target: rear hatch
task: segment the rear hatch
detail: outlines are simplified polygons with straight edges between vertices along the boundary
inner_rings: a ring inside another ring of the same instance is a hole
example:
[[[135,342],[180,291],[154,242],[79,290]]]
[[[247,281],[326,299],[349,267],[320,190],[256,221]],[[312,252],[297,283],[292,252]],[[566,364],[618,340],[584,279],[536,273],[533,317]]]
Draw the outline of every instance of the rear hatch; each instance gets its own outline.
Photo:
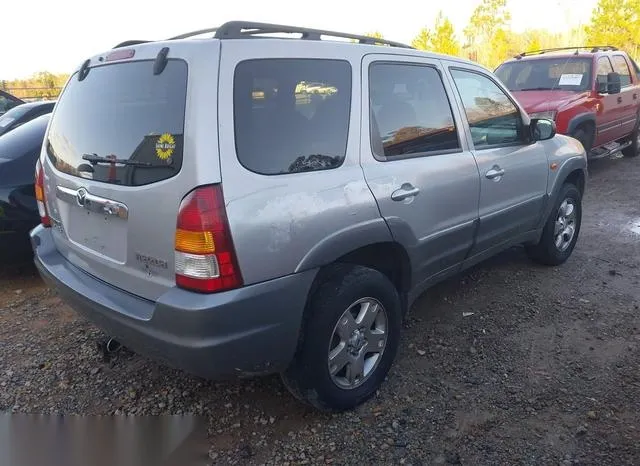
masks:
[[[153,300],[175,284],[174,251],[177,212],[182,198],[197,185],[220,182],[217,136],[217,78],[219,42],[215,40],[201,41],[190,40],[146,44],[126,49],[118,49],[92,59],[87,73],[80,70],[71,76],[56,106],[43,146],[46,202],[51,219],[56,247],[67,260],[95,277],[130,293]],[[167,61],[162,60],[162,47],[168,47]]]

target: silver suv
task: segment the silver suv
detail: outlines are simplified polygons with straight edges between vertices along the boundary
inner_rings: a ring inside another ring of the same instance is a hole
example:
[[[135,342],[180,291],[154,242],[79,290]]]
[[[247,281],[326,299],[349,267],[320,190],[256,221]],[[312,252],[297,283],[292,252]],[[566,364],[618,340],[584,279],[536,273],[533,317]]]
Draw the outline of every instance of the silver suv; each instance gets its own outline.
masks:
[[[579,235],[587,164],[584,149],[576,140],[555,134],[553,121],[531,119],[491,73],[468,60],[420,52],[394,42],[333,32],[255,23],[229,22],[216,29],[189,34],[159,42],[129,41],[86,61],[70,78],[54,110],[36,170],[36,192],[43,223],[31,233],[37,267],[68,303],[129,348],[206,378],[246,377],[279,372],[291,393],[320,409],[347,410],[367,400],[383,382],[395,358],[405,312],[427,287],[514,245],[524,244],[533,259],[556,266],[569,258]],[[328,35],[350,40],[325,40]]]

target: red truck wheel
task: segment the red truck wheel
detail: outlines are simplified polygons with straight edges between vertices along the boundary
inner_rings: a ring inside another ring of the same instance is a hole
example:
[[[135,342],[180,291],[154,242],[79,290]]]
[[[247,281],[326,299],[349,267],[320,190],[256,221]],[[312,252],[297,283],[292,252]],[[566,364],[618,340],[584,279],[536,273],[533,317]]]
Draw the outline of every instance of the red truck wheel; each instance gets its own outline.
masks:
[[[591,126],[583,125],[574,130],[571,136],[581,142],[588,156],[591,151],[594,139],[594,132]]]

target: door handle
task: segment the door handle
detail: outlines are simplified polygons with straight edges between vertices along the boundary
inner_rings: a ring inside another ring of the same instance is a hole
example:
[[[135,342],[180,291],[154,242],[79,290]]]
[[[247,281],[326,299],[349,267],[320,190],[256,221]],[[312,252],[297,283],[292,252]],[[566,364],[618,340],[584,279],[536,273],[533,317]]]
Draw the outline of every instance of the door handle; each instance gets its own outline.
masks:
[[[401,201],[411,197],[415,197],[419,194],[420,190],[409,183],[404,183],[400,188],[394,191],[391,195],[391,199],[394,201]]]
[[[486,172],[485,177],[492,180],[497,179],[501,177],[505,174],[505,170],[501,168],[498,166],[494,166],[494,167]]]
[[[617,98],[617,102],[620,103],[622,103],[622,99],[623,100],[621,96],[618,96]]]
[[[636,100],[637,100],[638,96],[635,92],[633,95],[633,99]]]

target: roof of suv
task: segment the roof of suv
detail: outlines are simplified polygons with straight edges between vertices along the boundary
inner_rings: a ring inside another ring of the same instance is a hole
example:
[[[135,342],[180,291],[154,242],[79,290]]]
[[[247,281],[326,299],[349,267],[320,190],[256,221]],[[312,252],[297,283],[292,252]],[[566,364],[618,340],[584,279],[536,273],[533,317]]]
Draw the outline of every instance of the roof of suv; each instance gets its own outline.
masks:
[[[166,46],[169,42],[189,39],[220,40],[294,40],[311,41],[324,44],[315,46],[340,47],[364,47],[382,50],[386,53],[427,57],[435,59],[446,59],[470,65],[480,66],[476,63],[463,58],[418,50],[409,45],[385,39],[340,32],[293,26],[243,21],[229,21],[220,26],[185,33],[166,39],[157,41],[147,40],[127,40],[116,45],[113,49],[117,49],[150,43],[161,43]],[[328,38],[341,39],[343,40],[332,40]],[[300,37],[290,37],[294,34]]]

